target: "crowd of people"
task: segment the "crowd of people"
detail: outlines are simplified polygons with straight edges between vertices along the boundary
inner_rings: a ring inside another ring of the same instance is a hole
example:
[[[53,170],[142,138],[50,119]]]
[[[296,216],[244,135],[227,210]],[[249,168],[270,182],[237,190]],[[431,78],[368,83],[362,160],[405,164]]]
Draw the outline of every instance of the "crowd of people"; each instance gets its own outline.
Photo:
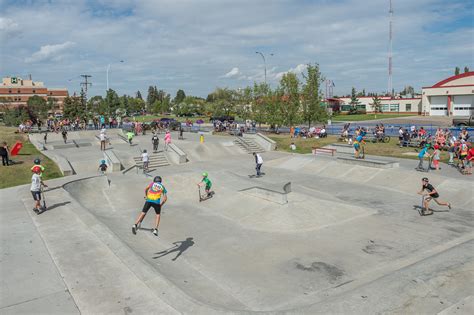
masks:
[[[328,136],[327,132],[326,127],[327,126],[323,125],[321,127],[317,126],[316,127],[314,126],[309,128],[303,127],[291,127],[290,130],[290,137],[292,138],[296,138],[300,137],[304,139],[309,138],[324,138]]]

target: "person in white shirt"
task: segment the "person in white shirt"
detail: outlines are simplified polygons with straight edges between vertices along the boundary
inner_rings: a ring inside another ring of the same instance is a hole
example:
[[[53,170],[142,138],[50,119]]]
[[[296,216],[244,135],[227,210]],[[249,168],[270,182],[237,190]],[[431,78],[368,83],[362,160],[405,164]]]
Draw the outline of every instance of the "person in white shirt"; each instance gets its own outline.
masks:
[[[102,130],[99,136],[101,145],[101,150],[105,151],[106,147],[106,142],[107,138],[105,132],[102,132]],[[103,130],[105,130],[104,128]]]
[[[297,150],[296,149],[296,145],[292,142],[290,145],[290,149],[293,151]]]
[[[35,206],[33,209],[34,213],[40,214],[45,211],[47,210],[43,208],[41,208],[41,203],[40,205],[41,198],[41,194],[42,186],[47,187],[48,187],[42,180],[40,175],[42,170],[40,166],[35,166],[31,169],[34,174],[32,176],[31,182],[32,181],[30,189],[32,195],[35,202]]]
[[[143,150],[143,152],[141,156],[142,157],[143,167],[143,172],[147,172],[148,170],[149,160],[149,156],[147,152],[147,150]]]
[[[257,177],[261,176],[261,168],[263,163],[263,159],[262,159],[261,155],[255,152],[253,154],[254,158],[255,156],[256,166]]]

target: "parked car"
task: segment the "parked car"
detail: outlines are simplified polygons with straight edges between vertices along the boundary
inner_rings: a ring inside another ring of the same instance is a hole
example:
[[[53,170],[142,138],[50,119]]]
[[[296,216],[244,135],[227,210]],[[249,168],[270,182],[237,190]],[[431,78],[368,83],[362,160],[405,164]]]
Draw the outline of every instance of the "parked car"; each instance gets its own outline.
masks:
[[[454,117],[453,120],[453,126],[461,126],[459,127],[466,126],[474,126],[474,117],[472,114],[471,116],[461,117]]]

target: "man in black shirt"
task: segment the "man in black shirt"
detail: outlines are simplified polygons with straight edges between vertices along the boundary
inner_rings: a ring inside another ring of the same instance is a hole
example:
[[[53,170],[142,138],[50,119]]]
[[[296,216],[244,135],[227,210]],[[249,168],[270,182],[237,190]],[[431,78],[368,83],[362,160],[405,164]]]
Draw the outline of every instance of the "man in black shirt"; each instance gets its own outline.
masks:
[[[428,177],[427,179],[426,177],[422,179],[422,189],[417,193],[424,196],[422,214],[425,215],[429,215],[433,214],[433,211],[429,209],[429,202],[433,199],[437,204],[443,206],[447,206],[450,210],[452,205],[448,202],[444,202],[439,200],[438,201],[439,195],[437,191],[429,182]],[[427,193],[423,193],[426,189]]]

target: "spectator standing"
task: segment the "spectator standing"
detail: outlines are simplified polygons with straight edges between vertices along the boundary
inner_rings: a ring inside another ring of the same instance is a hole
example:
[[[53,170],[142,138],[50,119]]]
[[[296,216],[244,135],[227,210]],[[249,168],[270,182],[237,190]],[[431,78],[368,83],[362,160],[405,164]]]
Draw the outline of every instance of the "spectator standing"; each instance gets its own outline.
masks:
[[[165,151],[167,151],[168,147],[171,142],[171,135],[169,130],[167,130],[164,138],[165,146]]]
[[[5,166],[9,166],[9,158],[8,153],[9,151],[8,146],[6,142],[3,142],[1,147],[0,148],[0,154],[2,158],[2,165]]]

